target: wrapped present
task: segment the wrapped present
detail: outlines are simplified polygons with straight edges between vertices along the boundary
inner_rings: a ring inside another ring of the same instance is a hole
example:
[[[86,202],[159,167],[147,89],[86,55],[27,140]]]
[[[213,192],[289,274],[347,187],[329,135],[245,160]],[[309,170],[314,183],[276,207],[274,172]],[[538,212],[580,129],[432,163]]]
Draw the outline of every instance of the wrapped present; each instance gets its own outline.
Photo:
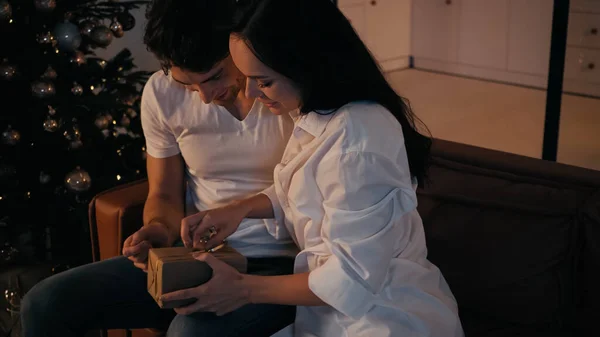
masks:
[[[208,281],[212,276],[212,268],[204,262],[196,260],[192,255],[198,251],[191,248],[181,247],[171,247],[169,248],[158,248],[149,250],[148,263],[148,274],[147,287],[149,292],[161,308],[168,309],[185,306],[193,303],[196,299],[177,300],[164,302],[159,298],[164,294],[179,290],[196,287]],[[211,254],[222,261],[230,265],[242,273],[247,272],[247,259],[234,249],[225,243],[221,248],[215,250]]]

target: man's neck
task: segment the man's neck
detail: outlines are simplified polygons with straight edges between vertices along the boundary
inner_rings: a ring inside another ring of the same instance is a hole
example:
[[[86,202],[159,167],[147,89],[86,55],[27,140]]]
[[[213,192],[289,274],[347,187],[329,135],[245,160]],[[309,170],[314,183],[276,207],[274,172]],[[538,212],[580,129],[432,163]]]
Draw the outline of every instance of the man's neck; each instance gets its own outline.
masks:
[[[230,104],[224,105],[225,108],[236,118],[241,121],[245,119],[251,110],[255,100],[252,98],[248,98],[244,95],[244,91],[242,89],[238,94],[237,98]]]

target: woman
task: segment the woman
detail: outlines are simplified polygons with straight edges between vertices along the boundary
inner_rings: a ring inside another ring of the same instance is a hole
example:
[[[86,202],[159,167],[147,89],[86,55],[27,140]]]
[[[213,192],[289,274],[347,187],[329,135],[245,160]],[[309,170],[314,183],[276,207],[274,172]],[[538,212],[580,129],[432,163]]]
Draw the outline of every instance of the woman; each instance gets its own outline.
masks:
[[[417,210],[416,185],[424,181],[431,140],[418,132],[410,109],[388,84],[367,49],[339,10],[329,0],[265,0],[247,13],[230,38],[230,52],[236,65],[247,77],[246,94],[261,101],[275,114],[293,113],[296,125],[281,162],[275,169],[275,184],[261,194],[186,218],[182,223],[182,236],[187,246],[212,248],[233,232],[244,217],[277,219],[268,231],[277,238],[291,236],[302,251],[296,258],[294,275],[266,277],[240,274],[208,254],[200,254],[197,258],[210,264],[214,271],[212,281],[195,289],[165,295],[168,299],[195,297],[199,300],[180,313],[187,313],[199,310],[225,314],[247,303],[272,303],[298,306],[294,328],[296,336],[425,336],[454,337],[463,335],[455,300],[439,269],[428,261],[423,226]],[[207,232],[216,233],[208,242],[202,235]]]

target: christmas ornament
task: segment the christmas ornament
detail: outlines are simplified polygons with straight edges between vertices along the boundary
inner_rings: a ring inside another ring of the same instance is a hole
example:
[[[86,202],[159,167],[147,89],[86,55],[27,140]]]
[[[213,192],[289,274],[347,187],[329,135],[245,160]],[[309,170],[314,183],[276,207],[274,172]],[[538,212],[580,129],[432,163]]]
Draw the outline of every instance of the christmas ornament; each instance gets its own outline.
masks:
[[[55,88],[53,83],[48,81],[40,80],[33,82],[31,86],[32,90],[32,92],[36,97],[41,98],[46,98],[54,95],[55,93]]]
[[[15,261],[19,255],[19,251],[14,247],[7,242],[0,246],[0,265],[9,264]],[[4,293],[5,298],[9,306],[9,310],[11,305],[17,304],[14,298],[14,293],[10,293],[7,288]]]
[[[39,34],[38,33],[37,39],[38,43],[43,44],[51,44],[55,45],[57,41],[55,39],[51,32],[45,32],[47,33]]]
[[[57,75],[56,71],[50,66],[48,66],[48,67],[41,77],[43,79],[49,80],[56,79]]]
[[[44,12],[49,12],[55,9],[56,5],[56,0],[34,0],[34,3],[37,10]]]
[[[100,69],[101,68],[103,71],[106,67],[107,63],[108,62],[102,59],[98,59],[97,58],[96,63]]]
[[[128,108],[126,111],[127,114],[132,118],[138,117],[136,116],[138,115],[136,110],[132,108]]]
[[[104,88],[104,84],[100,83],[95,85],[90,86],[90,89],[94,95],[97,95],[101,93]]]
[[[97,24],[95,21],[91,20],[85,20],[80,23],[80,32],[82,35],[89,36],[94,28],[95,28]]]
[[[43,125],[44,129],[49,132],[53,132],[57,131],[59,127],[59,123],[54,119],[49,116],[44,122]]]
[[[120,126],[118,127],[114,127],[113,134],[113,136],[117,137],[121,135],[127,135],[128,133],[127,129],[124,127]]]
[[[67,130],[64,132],[64,136],[70,141],[69,146],[70,149],[77,149],[83,146],[83,144],[81,140],[81,134],[77,124],[74,124],[71,130]],[[76,123],[76,119],[73,119],[73,122]]]
[[[110,122],[108,118],[104,115],[99,115],[95,120],[95,124],[99,129],[103,130],[107,128],[110,124]]]
[[[138,98],[137,96],[130,94],[123,96],[120,98],[120,102],[124,104],[129,106],[133,106]]]
[[[136,21],[135,22],[135,17],[132,15],[127,11],[117,14],[116,18],[122,25],[124,31],[128,31],[134,28]]]
[[[69,148],[73,150],[75,150],[81,148],[83,145],[82,141],[80,139],[76,139],[72,141],[71,141],[69,145]]]
[[[65,178],[65,184],[68,189],[74,192],[83,192],[88,190],[91,186],[91,178],[89,174],[78,166],[76,169],[68,173]]]
[[[74,95],[78,95],[79,96],[83,94],[83,87],[76,82],[74,82],[72,89],[71,87],[71,91]]]
[[[84,53],[80,51],[77,51],[70,57],[69,62],[72,64],[82,65],[82,64],[86,63],[85,53],[84,55]]]
[[[6,61],[3,61],[0,65],[0,78],[6,80],[10,80],[14,78],[17,72],[17,70],[15,66],[10,64]]]
[[[93,41],[99,46],[103,48],[107,47],[111,43],[113,38],[113,34],[111,30],[107,27],[103,25],[99,25],[94,28],[91,32],[90,36]]]
[[[120,123],[121,125],[126,127],[129,126],[131,121],[130,120],[128,116],[126,115],[128,114],[124,114],[121,119]]]
[[[114,36],[118,38],[122,37],[124,34],[124,30],[122,25],[116,18],[111,22],[110,27],[110,29],[113,33]]]
[[[63,135],[69,140],[71,140],[71,141],[79,139],[81,134],[77,125],[78,124],[74,124],[71,130],[68,130],[64,131]],[[76,121],[75,118],[74,121]]]
[[[43,172],[40,172],[39,180],[41,184],[46,184],[51,181],[51,176],[48,174],[42,171]]]
[[[67,21],[62,23],[57,24],[53,32],[55,37],[58,42],[58,48],[69,51],[74,51],[81,45],[82,39],[79,29],[76,25]]]
[[[9,2],[5,0],[0,0],[0,20],[9,20],[12,16],[12,8]]]
[[[9,278],[7,287],[4,291],[4,297],[6,301],[7,306],[6,310],[10,313],[11,316],[18,316],[20,309],[22,296],[21,295],[21,289],[18,275],[14,275]],[[0,251],[0,256],[2,257],[2,261],[0,261],[1,264],[13,262],[16,258],[17,250],[9,244],[5,244]]]
[[[19,142],[21,137],[20,133],[16,130],[12,129],[10,125],[9,125],[6,130],[2,133],[2,139],[3,143],[10,145],[14,145],[18,143]]]

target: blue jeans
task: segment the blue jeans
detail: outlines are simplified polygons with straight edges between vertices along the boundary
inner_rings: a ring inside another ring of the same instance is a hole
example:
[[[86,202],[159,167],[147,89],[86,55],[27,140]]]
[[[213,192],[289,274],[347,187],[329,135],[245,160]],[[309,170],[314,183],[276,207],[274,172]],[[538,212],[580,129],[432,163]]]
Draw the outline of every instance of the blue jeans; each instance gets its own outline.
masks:
[[[52,276],[42,281],[27,292],[21,304],[22,337],[58,336],[65,337],[83,336],[86,331],[96,329],[130,329],[151,328],[168,329],[167,337],[181,337],[269,336],[291,323],[295,314],[295,307],[265,304],[249,304],[229,314],[219,317],[212,313],[200,312],[188,316],[178,315],[172,310],[160,309],[146,289],[147,274],[133,265],[127,258],[121,256],[74,268]],[[252,274],[269,275],[291,274],[294,260],[286,258],[267,258],[263,259],[248,259],[248,272]]]

